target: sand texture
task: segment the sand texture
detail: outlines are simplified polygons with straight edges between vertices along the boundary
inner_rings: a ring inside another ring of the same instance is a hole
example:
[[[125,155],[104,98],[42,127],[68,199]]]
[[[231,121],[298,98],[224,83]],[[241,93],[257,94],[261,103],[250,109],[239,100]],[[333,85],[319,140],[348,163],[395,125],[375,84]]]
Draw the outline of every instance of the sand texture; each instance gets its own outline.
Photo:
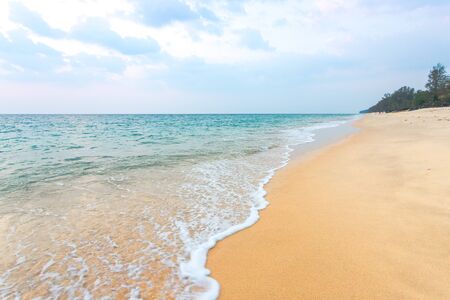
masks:
[[[221,299],[450,299],[450,108],[441,108],[398,113],[367,115],[355,124],[361,131],[336,144],[310,154],[308,158],[292,160],[288,166],[278,172],[266,187],[270,206],[263,211],[257,224],[220,242],[210,253],[208,267],[221,285]]]

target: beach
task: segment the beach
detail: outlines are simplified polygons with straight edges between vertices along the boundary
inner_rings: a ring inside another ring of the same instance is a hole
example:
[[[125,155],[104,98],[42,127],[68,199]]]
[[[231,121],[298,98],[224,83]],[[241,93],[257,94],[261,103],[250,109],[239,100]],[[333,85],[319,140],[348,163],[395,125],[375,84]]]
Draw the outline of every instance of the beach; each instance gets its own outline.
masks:
[[[221,241],[209,253],[207,266],[212,275],[221,285],[220,299],[450,299],[450,108],[439,108],[387,114],[370,114],[355,122],[360,131],[338,142],[307,154],[294,156],[286,167],[278,171],[266,186],[268,207],[260,213],[260,219],[255,225]]]

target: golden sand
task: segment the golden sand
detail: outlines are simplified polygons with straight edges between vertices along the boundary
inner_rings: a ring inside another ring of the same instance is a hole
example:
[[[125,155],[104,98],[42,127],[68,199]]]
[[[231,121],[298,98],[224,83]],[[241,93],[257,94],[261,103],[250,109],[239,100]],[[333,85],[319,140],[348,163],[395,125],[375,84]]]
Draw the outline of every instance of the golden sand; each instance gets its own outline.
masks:
[[[442,108],[387,114],[368,115],[356,123],[361,131],[339,143],[316,152],[305,160],[294,160],[285,168],[279,171],[267,186],[269,207],[261,213],[261,220],[255,225],[220,242],[209,254],[208,268],[221,285],[221,299],[450,299],[450,109]]]

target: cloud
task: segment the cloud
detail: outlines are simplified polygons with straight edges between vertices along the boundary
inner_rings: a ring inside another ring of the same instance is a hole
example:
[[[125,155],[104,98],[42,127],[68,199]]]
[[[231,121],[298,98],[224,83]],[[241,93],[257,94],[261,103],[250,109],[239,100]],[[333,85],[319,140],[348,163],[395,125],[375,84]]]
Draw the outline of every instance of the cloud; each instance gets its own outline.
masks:
[[[241,32],[240,40],[241,45],[253,50],[272,50],[272,49],[266,40],[264,40],[260,32],[256,30],[252,29],[247,29]]]
[[[64,32],[53,28],[48,25],[37,12],[35,12],[29,9],[21,3],[17,2],[10,2],[10,19],[15,22],[19,23],[28,28],[36,33],[44,36],[53,37],[62,37],[64,34]]]
[[[286,19],[284,18],[280,18],[276,20],[272,23],[274,27],[283,27],[288,25],[288,23]]]
[[[5,61],[10,65],[34,71],[47,72],[63,64],[63,61],[60,53],[45,45],[40,43],[36,43],[29,39],[26,33],[22,30],[17,30],[9,33],[7,38],[0,34],[0,58]]]
[[[403,10],[426,6],[431,6],[448,5],[448,1],[446,0],[399,0],[395,1],[387,0],[365,0],[360,2],[363,5],[369,6],[373,8],[380,7],[384,8],[385,7],[395,8]]]
[[[450,40],[445,38],[450,22],[448,0],[400,0],[395,2],[386,0],[324,0],[306,1],[284,0],[97,0],[70,0],[58,1],[0,0],[0,82],[15,82],[15,89],[10,89],[12,97],[21,89],[33,96],[29,83],[46,84],[49,89],[58,87],[63,96],[71,87],[98,86],[107,83],[105,95],[114,95],[117,101],[117,112],[123,112],[133,97],[141,97],[143,111],[168,112],[180,110],[186,107],[186,112],[202,111],[207,112],[251,112],[256,108],[263,112],[284,111],[320,111],[327,107],[331,111],[357,111],[375,101],[385,92],[406,84],[422,89],[429,68],[439,61],[449,66]],[[73,97],[73,109],[88,110],[90,104],[98,100],[93,89]],[[178,91],[176,105],[162,107],[168,98],[163,95]],[[158,105],[145,104],[149,95],[154,95],[163,90]],[[141,90],[139,95],[127,96],[130,90]],[[199,101],[191,104],[187,99],[187,94]],[[122,84],[122,95],[113,87]],[[43,102],[48,95],[47,90],[41,94]],[[82,97],[84,104],[77,104]],[[61,98],[58,93],[55,103]]]
[[[207,8],[203,7],[202,7],[198,9],[198,11],[199,15],[206,20],[214,22],[220,21],[220,20],[214,12]]]
[[[135,1],[137,13],[139,14],[145,24],[152,26],[158,27],[166,25],[176,21],[187,21],[196,19],[200,16],[195,12],[185,3],[179,0],[156,0],[152,1],[142,0],[138,0],[140,1]]]
[[[80,54],[70,58],[70,65],[75,69],[84,70],[88,69],[100,71],[100,72],[104,71],[112,73],[122,73],[126,67],[126,63],[121,59],[115,57],[105,56],[97,56],[85,54]]]
[[[126,55],[134,55],[154,53],[159,52],[159,46],[157,42],[151,38],[122,37],[111,29],[107,21],[99,18],[90,18],[73,28],[70,36],[81,41],[95,44],[114,49]]]
[[[239,0],[229,0],[227,1],[226,2],[226,7],[230,12],[235,13],[241,14],[245,14],[246,12],[244,7],[245,1]]]

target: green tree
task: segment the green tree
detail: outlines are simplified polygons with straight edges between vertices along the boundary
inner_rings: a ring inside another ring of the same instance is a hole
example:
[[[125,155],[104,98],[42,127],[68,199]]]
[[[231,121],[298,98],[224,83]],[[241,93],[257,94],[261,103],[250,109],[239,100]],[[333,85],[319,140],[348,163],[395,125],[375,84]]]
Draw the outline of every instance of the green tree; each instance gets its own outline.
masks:
[[[428,76],[428,81],[425,86],[428,90],[436,96],[437,96],[438,92],[444,89],[445,89],[447,83],[449,79],[448,74],[447,76],[445,66],[439,63],[437,65],[433,67]]]
[[[378,103],[366,110],[362,111],[362,113],[373,112],[391,112],[432,107],[437,107],[450,106],[450,76],[447,75],[445,67],[441,64],[438,64],[433,67],[428,76],[428,81],[425,85],[427,89],[426,91],[418,90],[417,92],[412,88],[405,86],[392,93],[386,93]]]
[[[413,108],[416,109],[429,106],[433,99],[433,98],[432,94],[428,91],[425,91],[419,90],[414,94]]]
[[[375,105],[368,109],[368,112],[385,112],[400,111],[410,109],[413,105],[414,97],[415,93],[413,88],[405,86],[390,94],[390,93],[384,94],[383,98]]]

